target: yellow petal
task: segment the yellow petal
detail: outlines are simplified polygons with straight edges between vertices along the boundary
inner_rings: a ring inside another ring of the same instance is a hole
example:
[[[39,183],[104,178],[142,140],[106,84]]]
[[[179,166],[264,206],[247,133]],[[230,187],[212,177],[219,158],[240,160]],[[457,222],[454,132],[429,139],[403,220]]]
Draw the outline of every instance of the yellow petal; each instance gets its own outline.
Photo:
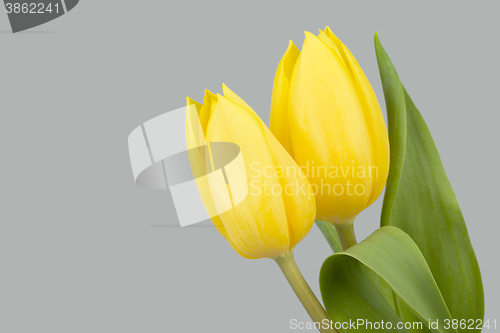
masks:
[[[194,100],[189,97],[186,97],[187,106],[192,105],[194,105],[197,111],[198,115],[199,115],[201,109],[203,105],[203,104],[200,103]]]
[[[315,203],[315,199],[312,193],[310,185],[306,177],[293,159],[279,142],[270,130],[250,106],[240,97],[225,85],[223,86],[224,97],[248,109],[255,117],[259,122],[264,132],[274,160],[275,168],[267,167],[268,175],[279,178],[280,190],[275,186],[276,194],[281,193],[285,208],[288,222],[289,239],[291,240],[289,252],[308,234],[314,222],[316,213]],[[289,66],[289,70],[288,77],[290,77],[293,66]]]
[[[204,133],[206,133],[206,129],[211,115],[212,114],[214,109],[217,102],[217,96],[209,91],[210,90],[206,89],[203,103],[204,103],[199,113],[200,115],[200,122]]]
[[[276,72],[274,80],[271,104],[270,129],[271,131],[288,153],[293,156],[293,152],[290,137],[288,119],[288,106],[289,84],[291,78],[293,67],[300,53],[298,49],[291,40],[286,51],[279,63]]]
[[[265,128],[266,136],[269,145],[272,152],[275,164],[275,175],[279,177],[281,187],[282,195],[288,221],[289,235],[291,241],[289,251],[292,251],[297,244],[307,235],[315,221],[316,213],[316,209],[315,198],[308,180],[302,171],[293,159],[280,144],[270,131],[269,129]]]
[[[362,106],[370,137],[373,151],[373,162],[376,167],[377,175],[373,177],[374,184],[367,206],[371,205],[380,195],[385,185],[389,169],[389,145],[387,129],[379,103],[371,85],[359,64],[348,48],[333,34],[329,27],[326,27],[325,32],[332,41],[337,45],[342,46],[342,54],[352,74],[360,102]]]
[[[193,109],[194,104],[192,104],[188,99],[188,104],[186,114],[186,122],[185,129],[187,150],[191,168],[199,193],[205,208],[213,223],[218,229],[222,225],[218,219],[216,207],[215,207],[206,175],[211,173],[213,171],[208,148],[199,119],[197,110]],[[220,233],[224,236],[224,232]]]
[[[249,187],[249,192],[246,198],[232,209],[219,215],[227,233],[227,237],[232,241],[233,246],[248,257],[259,258],[267,257],[274,258],[285,253],[289,248],[290,244],[286,213],[282,197],[272,194],[266,187],[271,188],[280,182],[278,178],[264,176],[264,170],[275,169],[273,157],[259,119],[245,107],[219,95],[218,94],[216,106],[207,128],[207,140],[211,142],[229,142],[237,144],[241,149],[246,171],[246,179],[239,180],[247,183]]]
[[[366,169],[373,165],[370,138],[362,107],[359,101],[352,77],[348,69],[338,55],[311,33],[306,33],[304,44],[293,71],[290,87],[289,103],[290,131],[295,159],[299,166],[307,167],[307,175],[316,195],[317,218],[332,222],[341,223],[352,219],[365,208],[372,190],[372,181],[367,177],[359,178],[354,168],[362,167]],[[336,178],[333,172],[335,167],[339,172]],[[355,186],[359,195],[353,195]],[[342,188],[344,195],[339,195]]]
[[[346,50],[346,48],[344,44],[336,37],[328,26],[325,29],[324,33],[324,37],[329,37],[324,40],[329,39],[331,42],[331,44],[335,45],[335,49],[336,49],[340,57],[344,60],[345,64],[349,67],[349,62],[347,58],[345,50]]]
[[[189,149],[205,145],[204,133],[200,124],[199,117],[200,111],[202,108],[204,106],[188,97],[186,99],[186,128],[185,126],[186,135],[187,149]]]
[[[229,88],[228,86],[223,83],[222,87],[223,91],[223,96],[229,100],[239,105],[244,107],[249,110],[256,116],[258,116],[257,115],[253,109],[240,97],[230,89]]]
[[[216,216],[211,219],[213,224],[221,235],[228,241],[230,245],[237,253],[245,258],[250,259],[259,259],[259,257],[252,257],[247,255],[239,250],[234,244],[231,239],[228,235],[226,230],[222,223],[222,222],[219,216]]]
[[[331,48],[334,53],[341,59],[345,66],[345,63],[339,50],[337,46],[330,38],[325,32],[320,29],[319,32],[318,38],[326,45]]]
[[[197,188],[207,213],[211,217],[211,221],[220,234],[229,242],[236,252],[248,259],[257,259],[246,255],[237,249],[229,238],[220,218],[217,213],[210,188],[209,182],[205,176],[213,171],[210,159],[210,155],[208,147],[204,138],[203,130],[200,123],[198,115],[203,105],[187,97],[186,127],[186,139],[188,155],[191,167]],[[191,107],[196,106],[196,111]]]

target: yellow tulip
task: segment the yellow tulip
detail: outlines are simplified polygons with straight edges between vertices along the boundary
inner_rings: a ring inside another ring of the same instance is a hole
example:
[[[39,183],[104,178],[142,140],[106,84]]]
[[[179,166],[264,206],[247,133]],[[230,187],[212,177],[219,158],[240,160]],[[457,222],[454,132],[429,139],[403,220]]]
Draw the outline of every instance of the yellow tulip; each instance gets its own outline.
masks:
[[[316,197],[317,219],[329,222],[337,226],[352,224],[355,217],[377,199],[386,183],[389,166],[389,147],[387,130],[379,104],[371,85],[354,57],[346,46],[326,27],[325,31],[320,31],[318,37],[306,31],[304,45],[300,52],[291,40],[277,68],[272,97],[270,129],[276,137],[306,174]]]
[[[200,170],[214,171],[213,143],[218,142],[232,143],[239,146],[243,162],[242,170],[225,171],[230,183],[217,187],[203,179],[197,180],[198,191],[214,225],[221,234],[240,255],[249,259],[264,258],[275,259],[291,252],[310,230],[315,218],[315,201],[308,181],[295,162],[249,105],[223,84],[223,96],[206,91],[203,104],[187,99],[186,134],[187,147],[190,152],[190,162],[194,173],[198,174]],[[203,154],[194,154],[195,148],[207,145],[209,158],[205,159]],[[248,189],[247,195],[238,203],[234,198],[239,189]],[[230,209],[224,211],[216,210],[223,205],[229,205]],[[229,191],[231,198],[225,195]]]

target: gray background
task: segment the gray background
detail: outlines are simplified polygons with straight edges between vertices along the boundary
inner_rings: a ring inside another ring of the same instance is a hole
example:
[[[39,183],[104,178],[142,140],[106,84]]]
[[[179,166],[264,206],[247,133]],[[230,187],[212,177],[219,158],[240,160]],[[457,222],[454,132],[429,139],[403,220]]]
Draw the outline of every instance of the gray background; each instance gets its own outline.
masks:
[[[498,99],[499,83],[498,2],[388,2],[257,2],[190,2],[110,0],[106,1],[84,0],[67,15],[25,33],[11,35],[6,13],[0,12],[0,85],[1,129],[0,292],[0,332],[97,332],[288,332],[291,317],[305,322],[309,319],[276,265],[270,260],[246,260],[237,255],[213,228],[175,228],[154,226],[178,223],[168,191],[141,190],[134,183],[129,163],[126,137],[136,126],[164,112],[184,106],[186,94],[201,101],[204,87],[219,93],[223,82],[248,102],[268,123],[273,74],[290,38],[301,48],[304,29],[315,33],[327,24],[348,45],[366,72],[384,107],[372,36],[377,30],[405,85],[429,125],[464,214],[483,275],[486,300],[486,318],[499,319],[499,252]],[[318,291],[318,273],[321,263],[331,253],[316,226],[296,250],[297,261],[314,290]],[[377,228],[382,198],[358,217],[356,224],[358,239],[363,239]]]

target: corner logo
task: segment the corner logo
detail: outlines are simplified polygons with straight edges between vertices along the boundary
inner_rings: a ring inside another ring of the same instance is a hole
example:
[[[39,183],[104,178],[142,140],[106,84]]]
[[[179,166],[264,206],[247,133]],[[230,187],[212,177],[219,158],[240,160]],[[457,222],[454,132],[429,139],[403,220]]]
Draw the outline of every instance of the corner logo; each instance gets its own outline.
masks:
[[[132,170],[137,186],[148,189],[169,189],[181,227],[187,226],[207,220],[230,210],[243,201],[249,194],[245,166],[240,147],[236,144],[228,142],[206,142],[203,133],[196,109],[188,106],[165,113],[150,120],[133,130],[128,139],[128,146]],[[198,138],[196,147],[186,142],[186,122],[188,118],[193,135]]]
[[[78,4],[79,0],[31,0],[4,0],[5,7],[13,33],[29,29],[38,26],[55,19],[63,15],[73,9]]]

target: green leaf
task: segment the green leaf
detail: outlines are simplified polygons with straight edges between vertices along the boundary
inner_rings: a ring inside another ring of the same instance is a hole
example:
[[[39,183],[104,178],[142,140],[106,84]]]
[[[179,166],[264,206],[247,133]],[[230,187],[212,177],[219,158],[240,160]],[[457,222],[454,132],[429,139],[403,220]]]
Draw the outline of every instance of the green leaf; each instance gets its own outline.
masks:
[[[384,326],[385,331],[400,332],[458,332],[452,328],[445,329],[445,320],[451,320],[449,312],[424,258],[416,245],[408,235],[396,227],[381,227],[360,243],[342,252],[334,254],[325,260],[322,266],[320,274],[320,287],[323,300],[327,313],[334,322],[345,323],[360,320],[371,322],[373,326],[345,327],[338,330],[342,332],[353,332],[357,329],[364,332],[380,332],[384,329],[374,327],[375,323],[391,323],[392,327]],[[409,311],[416,322],[421,322],[422,327],[416,327],[410,322],[412,329],[398,328],[398,323],[403,322],[397,303],[402,305],[404,311]],[[429,319],[431,323],[438,321],[438,327],[428,330]]]
[[[316,220],[316,223],[321,232],[322,232],[324,236],[331,248],[334,253],[341,252],[342,252],[342,248],[340,240],[337,232],[334,226],[328,222],[319,220]]]
[[[483,319],[484,313],[484,293],[478,263],[467,232],[466,225],[453,190],[443,167],[440,157],[428,128],[420,113],[404,88],[392,63],[375,34],[375,45],[379,68],[383,86],[387,109],[390,147],[391,151],[390,168],[382,211],[381,226],[395,226],[403,230],[415,241],[426,260],[453,318],[460,320]]]

